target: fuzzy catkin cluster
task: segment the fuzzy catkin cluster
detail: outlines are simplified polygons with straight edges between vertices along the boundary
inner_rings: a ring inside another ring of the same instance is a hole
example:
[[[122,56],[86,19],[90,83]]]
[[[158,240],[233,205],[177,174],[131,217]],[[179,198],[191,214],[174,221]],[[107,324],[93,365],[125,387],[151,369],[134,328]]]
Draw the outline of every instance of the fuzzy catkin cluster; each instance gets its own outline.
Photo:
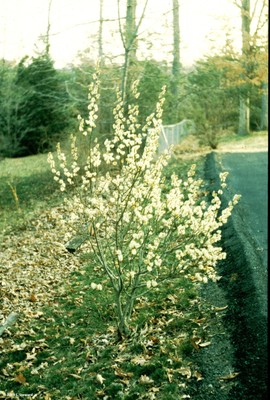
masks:
[[[89,147],[86,162],[82,167],[78,165],[79,149],[76,144],[76,135],[71,138],[71,161],[68,165],[66,156],[57,145],[56,161],[51,153],[48,158],[55,180],[59,182],[61,191],[65,191],[69,185],[74,186],[75,181],[77,193],[67,199],[64,218],[66,224],[77,228],[87,226],[89,237],[89,244],[97,262],[102,268],[116,294],[122,298],[122,306],[130,302],[131,308],[135,298],[160,284],[165,280],[183,274],[192,280],[205,282],[217,279],[215,268],[217,262],[226,257],[221,247],[217,245],[221,238],[221,226],[226,223],[240,196],[235,196],[226,209],[220,213],[222,189],[226,187],[226,173],[220,175],[221,187],[219,191],[213,193],[211,203],[206,202],[203,195],[203,182],[195,178],[195,165],[191,168],[185,181],[173,174],[171,178],[170,188],[166,190],[162,172],[169,158],[169,152],[158,157],[157,153],[165,89],[161,91],[155,112],[146,119],[144,126],[140,125],[138,121],[139,110],[137,104],[130,104],[126,111],[119,92],[114,111],[114,136],[101,143],[92,137],[98,110],[99,84],[99,76],[96,72],[89,93],[89,115],[87,120],[79,117],[80,126],[78,134],[88,138]],[[138,96],[136,81],[133,88],[135,100]],[[94,282],[91,288],[101,290],[101,285]]]

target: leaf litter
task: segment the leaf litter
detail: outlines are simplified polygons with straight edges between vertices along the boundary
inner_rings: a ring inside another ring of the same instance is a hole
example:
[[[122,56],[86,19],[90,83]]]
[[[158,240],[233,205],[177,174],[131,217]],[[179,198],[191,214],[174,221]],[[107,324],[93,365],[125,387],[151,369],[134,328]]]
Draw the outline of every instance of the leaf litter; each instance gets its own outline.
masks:
[[[70,254],[63,244],[72,236],[66,234],[58,222],[57,215],[58,209],[54,208],[43,212],[30,221],[27,226],[22,229],[3,236],[1,247],[2,254],[0,263],[1,277],[1,300],[0,325],[13,312],[18,314],[19,318],[12,328],[8,328],[0,338],[0,352],[4,354],[24,351],[24,359],[4,365],[0,372],[2,378],[13,382],[21,387],[27,387],[32,375],[41,379],[35,390],[45,398],[51,399],[51,392],[55,390],[56,398],[70,399],[78,397],[61,396],[60,389],[44,387],[42,382],[50,365],[65,365],[66,357],[60,358],[47,342],[45,326],[44,337],[37,339],[33,321],[39,321],[39,327],[43,326],[44,306],[54,305],[57,313],[57,302],[59,297],[67,295],[65,285],[73,272],[80,272],[84,275],[80,253]],[[84,363],[81,367],[66,371],[60,368],[61,374],[65,375],[64,380],[72,379],[79,381],[87,379],[98,386],[95,393],[96,398],[111,399],[106,388],[109,373],[114,375],[116,381],[110,384],[110,390],[117,381],[120,386],[118,392],[126,395],[138,385],[144,388],[138,393],[138,399],[164,399],[163,388],[175,385],[176,397],[181,393],[182,398],[189,398],[188,391],[189,382],[203,380],[203,375],[189,359],[178,352],[182,345],[189,345],[195,352],[204,347],[210,346],[211,342],[207,336],[207,317],[200,312],[189,318],[179,307],[179,297],[183,289],[176,294],[168,294],[162,307],[155,316],[151,316],[138,332],[134,331],[134,336],[121,342],[115,342],[116,328],[108,323],[106,333],[97,332],[84,338],[72,337],[72,330],[66,338],[69,346],[82,349],[78,356],[83,355]],[[111,361],[96,370],[96,366],[101,365],[105,350],[111,348]],[[148,309],[149,303],[143,298],[135,310],[135,316],[143,307]],[[178,328],[176,322],[183,320],[191,325],[193,329],[186,333],[186,326]],[[80,291],[74,301],[78,307],[82,304],[84,291]],[[199,298],[190,300],[189,306],[200,310]],[[36,363],[39,354],[48,351],[47,358],[42,362]],[[236,376],[234,372],[229,376],[220,377],[223,381],[232,379]],[[55,323],[55,318],[46,316],[46,323]],[[136,345],[140,347],[139,351],[131,350]],[[223,311],[217,307],[215,311]]]

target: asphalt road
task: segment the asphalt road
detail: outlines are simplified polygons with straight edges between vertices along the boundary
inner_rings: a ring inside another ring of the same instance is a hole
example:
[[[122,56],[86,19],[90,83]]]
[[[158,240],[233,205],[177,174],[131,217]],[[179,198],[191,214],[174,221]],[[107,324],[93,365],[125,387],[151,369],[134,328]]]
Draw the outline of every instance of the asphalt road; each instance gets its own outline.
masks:
[[[243,197],[233,211],[228,223],[224,227],[222,245],[227,254],[227,258],[221,264],[220,270],[222,278],[221,284],[226,296],[228,304],[228,312],[226,316],[226,326],[230,333],[235,350],[235,363],[234,368],[240,373],[237,386],[233,388],[229,398],[233,400],[267,400],[268,376],[267,334],[268,320],[268,298],[267,294],[268,286],[267,259],[268,191],[268,152],[218,153],[210,153],[207,159],[206,168],[207,176],[211,185],[218,189],[218,174],[222,171],[228,171],[229,175],[227,179],[228,187],[223,197],[224,207],[234,194],[239,194]]]
[[[219,153],[217,159],[222,170],[230,172],[227,180],[228,186],[228,190],[233,194],[237,193],[242,195],[237,211],[242,220],[236,228],[242,231],[242,235],[246,236],[246,241],[250,240],[250,245],[253,251],[261,261],[253,264],[253,269],[254,281],[261,298],[262,303],[262,310],[267,311],[267,258],[268,242],[267,238],[268,220],[268,209],[267,205],[268,199],[268,152],[253,152],[251,153]]]
[[[262,255],[264,267],[266,268],[267,262],[267,251],[268,247],[267,234],[267,227],[268,213],[267,200],[268,172],[268,152],[253,152],[251,153],[220,153],[218,157],[222,169],[229,172],[228,181],[229,188],[233,193],[237,193],[242,195],[240,206],[243,218],[251,234],[258,244],[257,249]]]

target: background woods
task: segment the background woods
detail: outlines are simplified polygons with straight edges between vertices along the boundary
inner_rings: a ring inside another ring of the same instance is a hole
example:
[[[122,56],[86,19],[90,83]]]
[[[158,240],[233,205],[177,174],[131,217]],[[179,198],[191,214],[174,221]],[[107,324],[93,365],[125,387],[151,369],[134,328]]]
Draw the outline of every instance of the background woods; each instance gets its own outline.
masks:
[[[173,0],[165,13],[160,12],[159,26],[166,24],[166,34],[170,43],[166,48],[162,44],[164,40],[158,31],[158,27],[146,25],[149,18],[149,0],[130,0],[123,2],[118,0],[115,5],[117,18],[104,18],[105,5],[104,0],[99,1],[99,21],[96,21],[96,34],[89,37],[89,47],[79,53],[75,61],[61,68],[56,68],[51,53],[53,0],[47,3],[47,26],[38,44],[35,56],[31,57],[26,56],[18,62],[2,59],[0,66],[0,157],[17,157],[51,150],[58,140],[65,140],[76,126],[76,119],[78,114],[85,116],[87,112],[87,92],[98,55],[100,60],[101,76],[101,91],[97,129],[100,135],[109,137],[112,131],[113,119],[112,111],[116,98],[116,88],[120,88],[123,100],[127,105],[132,97],[130,93],[132,81],[138,80],[140,116],[142,120],[151,113],[161,88],[165,83],[167,90],[163,118],[163,124],[173,124],[185,119],[190,119],[196,122],[196,133],[202,142],[215,148],[223,131],[230,130],[241,135],[249,134],[250,130],[262,130],[268,128],[268,100],[267,69],[268,53],[266,28],[267,24],[267,4],[265,0],[256,1],[238,0],[231,2],[238,11],[241,46],[237,48],[231,34],[229,25],[224,27],[224,47],[209,52],[191,66],[184,65],[181,59],[181,20],[184,16],[185,9],[179,0]],[[113,46],[113,38],[117,38],[118,49],[110,52],[104,50],[109,43]],[[108,38],[108,26],[110,26],[112,36]],[[160,44],[162,51],[153,51]]]

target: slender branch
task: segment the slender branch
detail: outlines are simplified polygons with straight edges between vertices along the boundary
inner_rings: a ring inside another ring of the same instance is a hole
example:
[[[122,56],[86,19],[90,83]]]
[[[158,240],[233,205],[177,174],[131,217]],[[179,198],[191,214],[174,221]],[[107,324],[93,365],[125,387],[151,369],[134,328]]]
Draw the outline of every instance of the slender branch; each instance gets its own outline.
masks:
[[[47,25],[46,40],[46,54],[48,57],[50,50],[50,44],[49,40],[50,34],[50,30],[51,26],[50,21],[50,16],[52,0],[49,0],[48,13]]]
[[[148,0],[146,0],[144,6],[143,10],[140,17],[139,21],[135,29],[134,36],[133,40],[129,47],[131,47],[131,46],[133,42],[137,36],[139,28],[142,22],[143,18],[145,14],[145,12],[148,2]]]
[[[119,30],[120,34],[124,49],[126,51],[127,49],[125,41],[123,32],[121,24],[120,11],[120,0],[117,0],[118,12],[118,18]]]
[[[103,255],[104,255],[104,253],[99,242],[97,232],[95,225],[93,225],[94,235],[94,237],[98,252],[97,253],[91,241],[90,242],[95,253],[105,270],[109,277],[113,287],[114,287],[115,290],[117,290],[117,288],[115,284],[115,281],[117,278],[112,272],[107,263]]]
[[[266,6],[266,2],[264,1],[263,1],[258,18],[258,22],[256,26],[256,29],[253,35],[255,37],[257,37],[259,31],[259,29],[260,31],[267,22],[267,21],[266,17],[264,21],[262,21],[262,18],[263,12]],[[255,10],[257,6],[258,0],[257,0],[255,4],[253,12],[251,18],[251,22],[254,18],[255,12]]]

